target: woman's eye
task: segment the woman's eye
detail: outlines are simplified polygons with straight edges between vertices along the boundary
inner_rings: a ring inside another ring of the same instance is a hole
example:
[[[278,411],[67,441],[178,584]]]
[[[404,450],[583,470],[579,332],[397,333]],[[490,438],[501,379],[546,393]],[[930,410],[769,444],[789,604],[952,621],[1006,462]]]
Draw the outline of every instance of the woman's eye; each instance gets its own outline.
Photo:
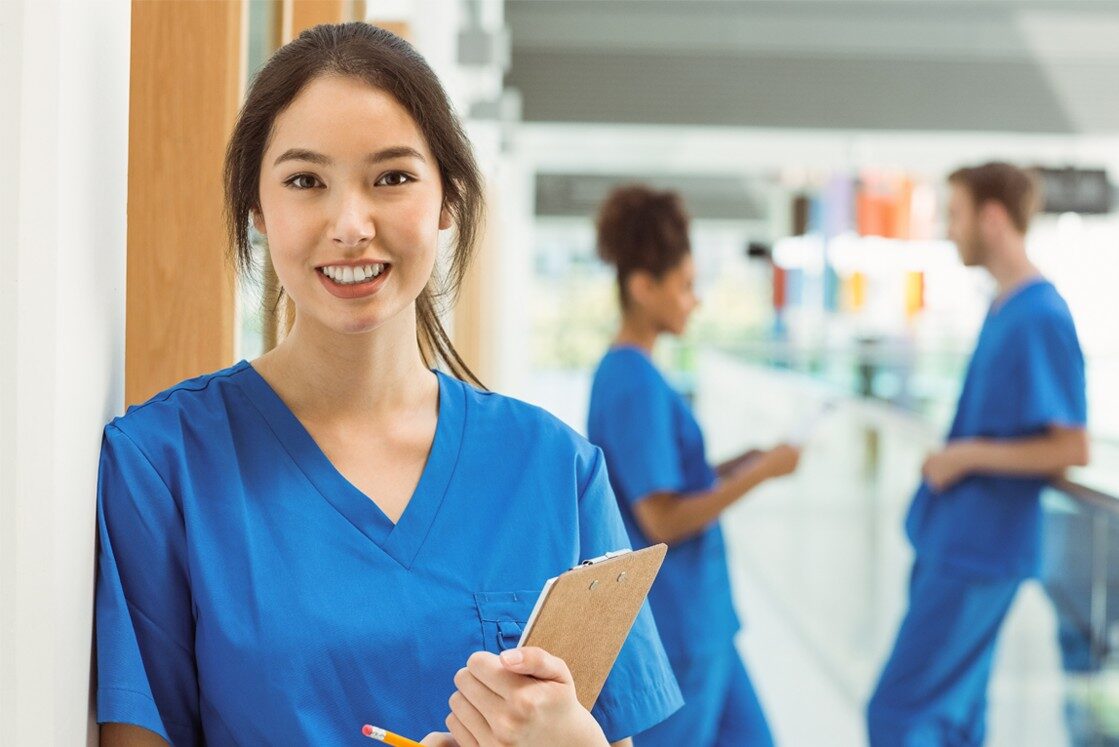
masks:
[[[399,186],[412,181],[412,178],[408,175],[402,172],[391,172],[382,176],[377,183],[380,186]]]
[[[298,174],[286,180],[286,184],[296,189],[301,190],[313,189],[320,184],[317,178],[308,174]]]

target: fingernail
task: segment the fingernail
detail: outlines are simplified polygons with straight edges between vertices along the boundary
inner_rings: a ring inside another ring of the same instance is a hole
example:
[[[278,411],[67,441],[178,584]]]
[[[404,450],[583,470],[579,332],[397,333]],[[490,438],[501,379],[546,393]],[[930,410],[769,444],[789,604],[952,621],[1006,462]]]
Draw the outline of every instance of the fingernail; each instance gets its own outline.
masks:
[[[517,649],[512,649],[501,652],[501,657],[504,663],[511,665],[517,665],[523,662],[523,653]]]

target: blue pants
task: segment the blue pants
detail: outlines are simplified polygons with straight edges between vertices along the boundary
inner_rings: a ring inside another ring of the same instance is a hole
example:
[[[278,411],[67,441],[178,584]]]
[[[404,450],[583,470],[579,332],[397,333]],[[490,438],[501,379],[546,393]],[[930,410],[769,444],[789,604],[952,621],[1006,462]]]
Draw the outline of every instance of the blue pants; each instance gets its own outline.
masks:
[[[686,704],[667,720],[634,738],[635,747],[772,747],[773,741],[762,709],[739,654],[732,644],[726,653],[701,662],[673,665]]]
[[[866,711],[871,747],[969,747],[983,744],[986,731],[986,694],[998,632],[1021,582],[1017,579],[980,580],[956,577],[915,564],[911,578],[909,608],[899,630],[897,640]]]

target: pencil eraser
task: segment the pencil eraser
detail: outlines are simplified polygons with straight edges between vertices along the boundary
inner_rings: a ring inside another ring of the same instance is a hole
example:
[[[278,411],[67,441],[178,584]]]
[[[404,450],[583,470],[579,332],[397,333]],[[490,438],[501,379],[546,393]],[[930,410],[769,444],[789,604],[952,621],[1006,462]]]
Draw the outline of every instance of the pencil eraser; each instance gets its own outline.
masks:
[[[367,724],[362,727],[362,732],[364,736],[369,737],[373,734],[373,727]]]

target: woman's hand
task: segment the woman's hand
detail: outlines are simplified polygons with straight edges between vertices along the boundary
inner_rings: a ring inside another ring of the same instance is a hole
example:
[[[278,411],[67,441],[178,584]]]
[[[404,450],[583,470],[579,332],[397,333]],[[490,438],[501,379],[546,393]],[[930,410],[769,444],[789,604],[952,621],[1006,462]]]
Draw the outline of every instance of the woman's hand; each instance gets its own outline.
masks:
[[[485,652],[474,653],[455,677],[456,691],[450,699],[451,713],[445,722],[459,747],[552,747],[559,745],[574,747],[605,747],[607,742],[602,730],[587,710],[578,702],[571,674],[564,661],[538,648],[527,647],[508,650],[499,656]]]
[[[426,747],[459,747],[451,734],[444,732],[433,732],[424,737],[420,743]]]
[[[759,458],[769,477],[774,478],[790,474],[796,470],[801,456],[801,448],[788,444],[781,444],[763,453]]]

